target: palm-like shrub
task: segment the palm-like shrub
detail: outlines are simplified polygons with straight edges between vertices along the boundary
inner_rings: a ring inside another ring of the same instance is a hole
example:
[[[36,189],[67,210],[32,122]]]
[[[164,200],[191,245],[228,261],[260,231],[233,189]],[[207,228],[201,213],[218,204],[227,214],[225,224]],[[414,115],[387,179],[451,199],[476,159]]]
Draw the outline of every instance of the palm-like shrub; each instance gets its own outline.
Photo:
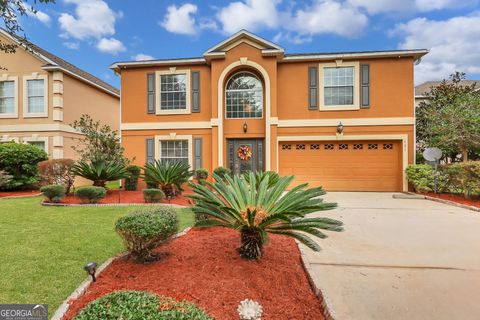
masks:
[[[118,162],[108,162],[102,159],[98,160],[92,161],[80,161],[75,164],[72,168],[72,172],[76,175],[92,181],[94,186],[105,187],[106,182],[111,181],[123,179],[129,176],[128,172],[123,164]]]
[[[288,187],[293,180],[292,176],[279,178],[274,184],[270,184],[270,175],[264,175],[258,185],[255,174],[249,173],[249,179],[242,179],[238,176],[224,176],[225,181],[219,176],[214,174],[215,183],[208,182],[204,185],[196,184],[189,184],[195,194],[189,195],[197,204],[192,208],[196,215],[203,215],[208,218],[197,222],[197,227],[222,226],[240,231],[241,237],[241,243],[238,250],[241,256],[248,259],[258,259],[262,256],[264,245],[268,239],[268,233],[290,236],[300,241],[313,250],[317,251],[321,248],[306,233],[323,239],[327,236],[319,230],[342,231],[342,222],[327,218],[305,218],[306,215],[317,211],[332,209],[336,207],[336,203],[326,203],[319,197],[325,193],[321,187],[307,189],[307,184],[298,185],[287,192]]]
[[[280,178],[279,174],[273,171],[258,171],[255,173],[256,183],[256,187],[258,190],[259,184],[263,179],[265,176],[269,176],[268,188],[272,186],[277,183]],[[250,182],[250,172],[248,171],[243,174],[244,179],[248,182]]]
[[[166,161],[158,160],[154,163],[147,163],[144,168],[144,179],[147,184],[151,186],[156,185],[160,187],[167,197],[171,197],[179,194],[182,190],[182,185],[187,182],[189,178],[194,174],[190,171],[190,167],[188,163],[177,161]]]

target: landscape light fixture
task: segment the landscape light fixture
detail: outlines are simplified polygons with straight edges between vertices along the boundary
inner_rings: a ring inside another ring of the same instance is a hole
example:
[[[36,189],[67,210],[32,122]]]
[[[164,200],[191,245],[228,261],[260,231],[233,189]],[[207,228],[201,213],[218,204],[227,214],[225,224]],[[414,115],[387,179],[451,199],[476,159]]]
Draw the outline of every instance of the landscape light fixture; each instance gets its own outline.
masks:
[[[342,123],[343,122],[340,122],[337,127],[337,133],[339,134],[343,134],[344,127]]]
[[[87,274],[91,276],[94,283],[96,281],[95,272],[96,274],[97,263],[95,262],[89,262],[84,266],[84,270],[88,273]]]

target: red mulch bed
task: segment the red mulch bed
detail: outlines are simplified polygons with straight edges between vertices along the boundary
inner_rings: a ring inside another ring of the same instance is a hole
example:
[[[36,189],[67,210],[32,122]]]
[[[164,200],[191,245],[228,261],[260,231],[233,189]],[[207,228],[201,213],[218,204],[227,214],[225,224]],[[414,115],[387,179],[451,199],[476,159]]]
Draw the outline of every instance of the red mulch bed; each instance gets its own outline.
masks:
[[[1,191],[0,194],[0,198],[5,197],[13,197],[30,196],[34,196],[40,194],[40,191],[38,190],[25,190],[23,191]]]
[[[447,200],[465,205],[472,206],[479,208],[480,208],[480,199],[465,199],[462,195],[450,194],[442,194],[429,193],[425,194],[425,195],[436,198]]]
[[[99,202],[101,204],[126,203],[145,203],[144,200],[142,191],[134,191],[112,190],[108,190],[106,197]],[[169,201],[165,199],[161,203],[172,204],[176,204],[186,206],[191,206],[191,199],[186,197],[186,193],[187,194],[192,192],[187,190],[182,194],[177,196],[173,199]],[[81,200],[73,195],[69,195],[62,199],[61,204],[80,204]]]
[[[283,236],[273,235],[265,251],[264,257],[259,261],[247,261],[240,258],[235,250],[239,244],[239,233],[232,230],[221,228],[209,228],[207,229],[193,229],[185,235],[159,248],[161,252],[168,253],[162,260],[154,263],[142,265],[134,263],[131,259],[118,259],[98,277],[97,282],[92,284],[85,294],[72,303],[64,319],[71,319],[90,302],[114,290],[145,290],[182,300],[187,300],[195,303],[217,319],[238,319],[237,305],[246,298],[257,300],[264,308],[263,320],[296,319],[324,319],[320,310],[320,302],[312,290],[302,265],[299,250],[294,240]]]

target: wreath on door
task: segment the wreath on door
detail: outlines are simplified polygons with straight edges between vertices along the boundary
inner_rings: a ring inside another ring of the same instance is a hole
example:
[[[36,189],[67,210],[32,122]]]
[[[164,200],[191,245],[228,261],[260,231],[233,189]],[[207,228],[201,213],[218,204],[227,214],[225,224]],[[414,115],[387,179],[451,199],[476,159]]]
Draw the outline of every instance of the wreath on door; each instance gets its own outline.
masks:
[[[252,152],[250,147],[245,145],[238,148],[237,153],[238,157],[242,160],[247,160],[251,159],[252,155]]]

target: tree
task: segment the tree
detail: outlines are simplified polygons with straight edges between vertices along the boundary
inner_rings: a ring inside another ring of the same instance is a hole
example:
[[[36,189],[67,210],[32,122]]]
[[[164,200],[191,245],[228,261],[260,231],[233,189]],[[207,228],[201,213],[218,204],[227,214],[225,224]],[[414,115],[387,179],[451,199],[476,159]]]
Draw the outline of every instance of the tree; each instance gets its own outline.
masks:
[[[99,121],[95,121],[88,115],[84,114],[72,124],[72,127],[82,133],[84,137],[79,145],[75,146],[71,148],[78,153],[82,161],[88,162],[92,163],[101,160],[107,163],[115,163],[125,165],[129,163],[128,159],[123,156],[124,150],[121,144],[117,131],[113,130],[109,125],[101,125]]]
[[[476,84],[465,86],[461,84],[461,80],[465,79],[465,73],[456,72],[450,76],[451,81],[443,80],[439,86],[430,88],[432,89],[426,95],[427,99],[418,106],[416,111],[417,139],[420,146],[438,147],[453,158],[460,153],[464,162],[468,160],[469,154],[475,153],[480,147],[480,91]]]
[[[51,3],[55,3],[55,0],[33,0],[33,5],[28,4],[28,0],[0,0],[0,16],[6,29],[9,33],[16,34],[23,32],[23,29],[19,23],[19,16],[24,16],[30,13],[36,14],[37,12],[34,6],[40,3],[44,4]],[[7,53],[15,53],[17,46],[16,44],[7,43],[0,40],[0,51]],[[28,42],[24,34],[22,41],[21,39],[21,44],[28,48]]]

